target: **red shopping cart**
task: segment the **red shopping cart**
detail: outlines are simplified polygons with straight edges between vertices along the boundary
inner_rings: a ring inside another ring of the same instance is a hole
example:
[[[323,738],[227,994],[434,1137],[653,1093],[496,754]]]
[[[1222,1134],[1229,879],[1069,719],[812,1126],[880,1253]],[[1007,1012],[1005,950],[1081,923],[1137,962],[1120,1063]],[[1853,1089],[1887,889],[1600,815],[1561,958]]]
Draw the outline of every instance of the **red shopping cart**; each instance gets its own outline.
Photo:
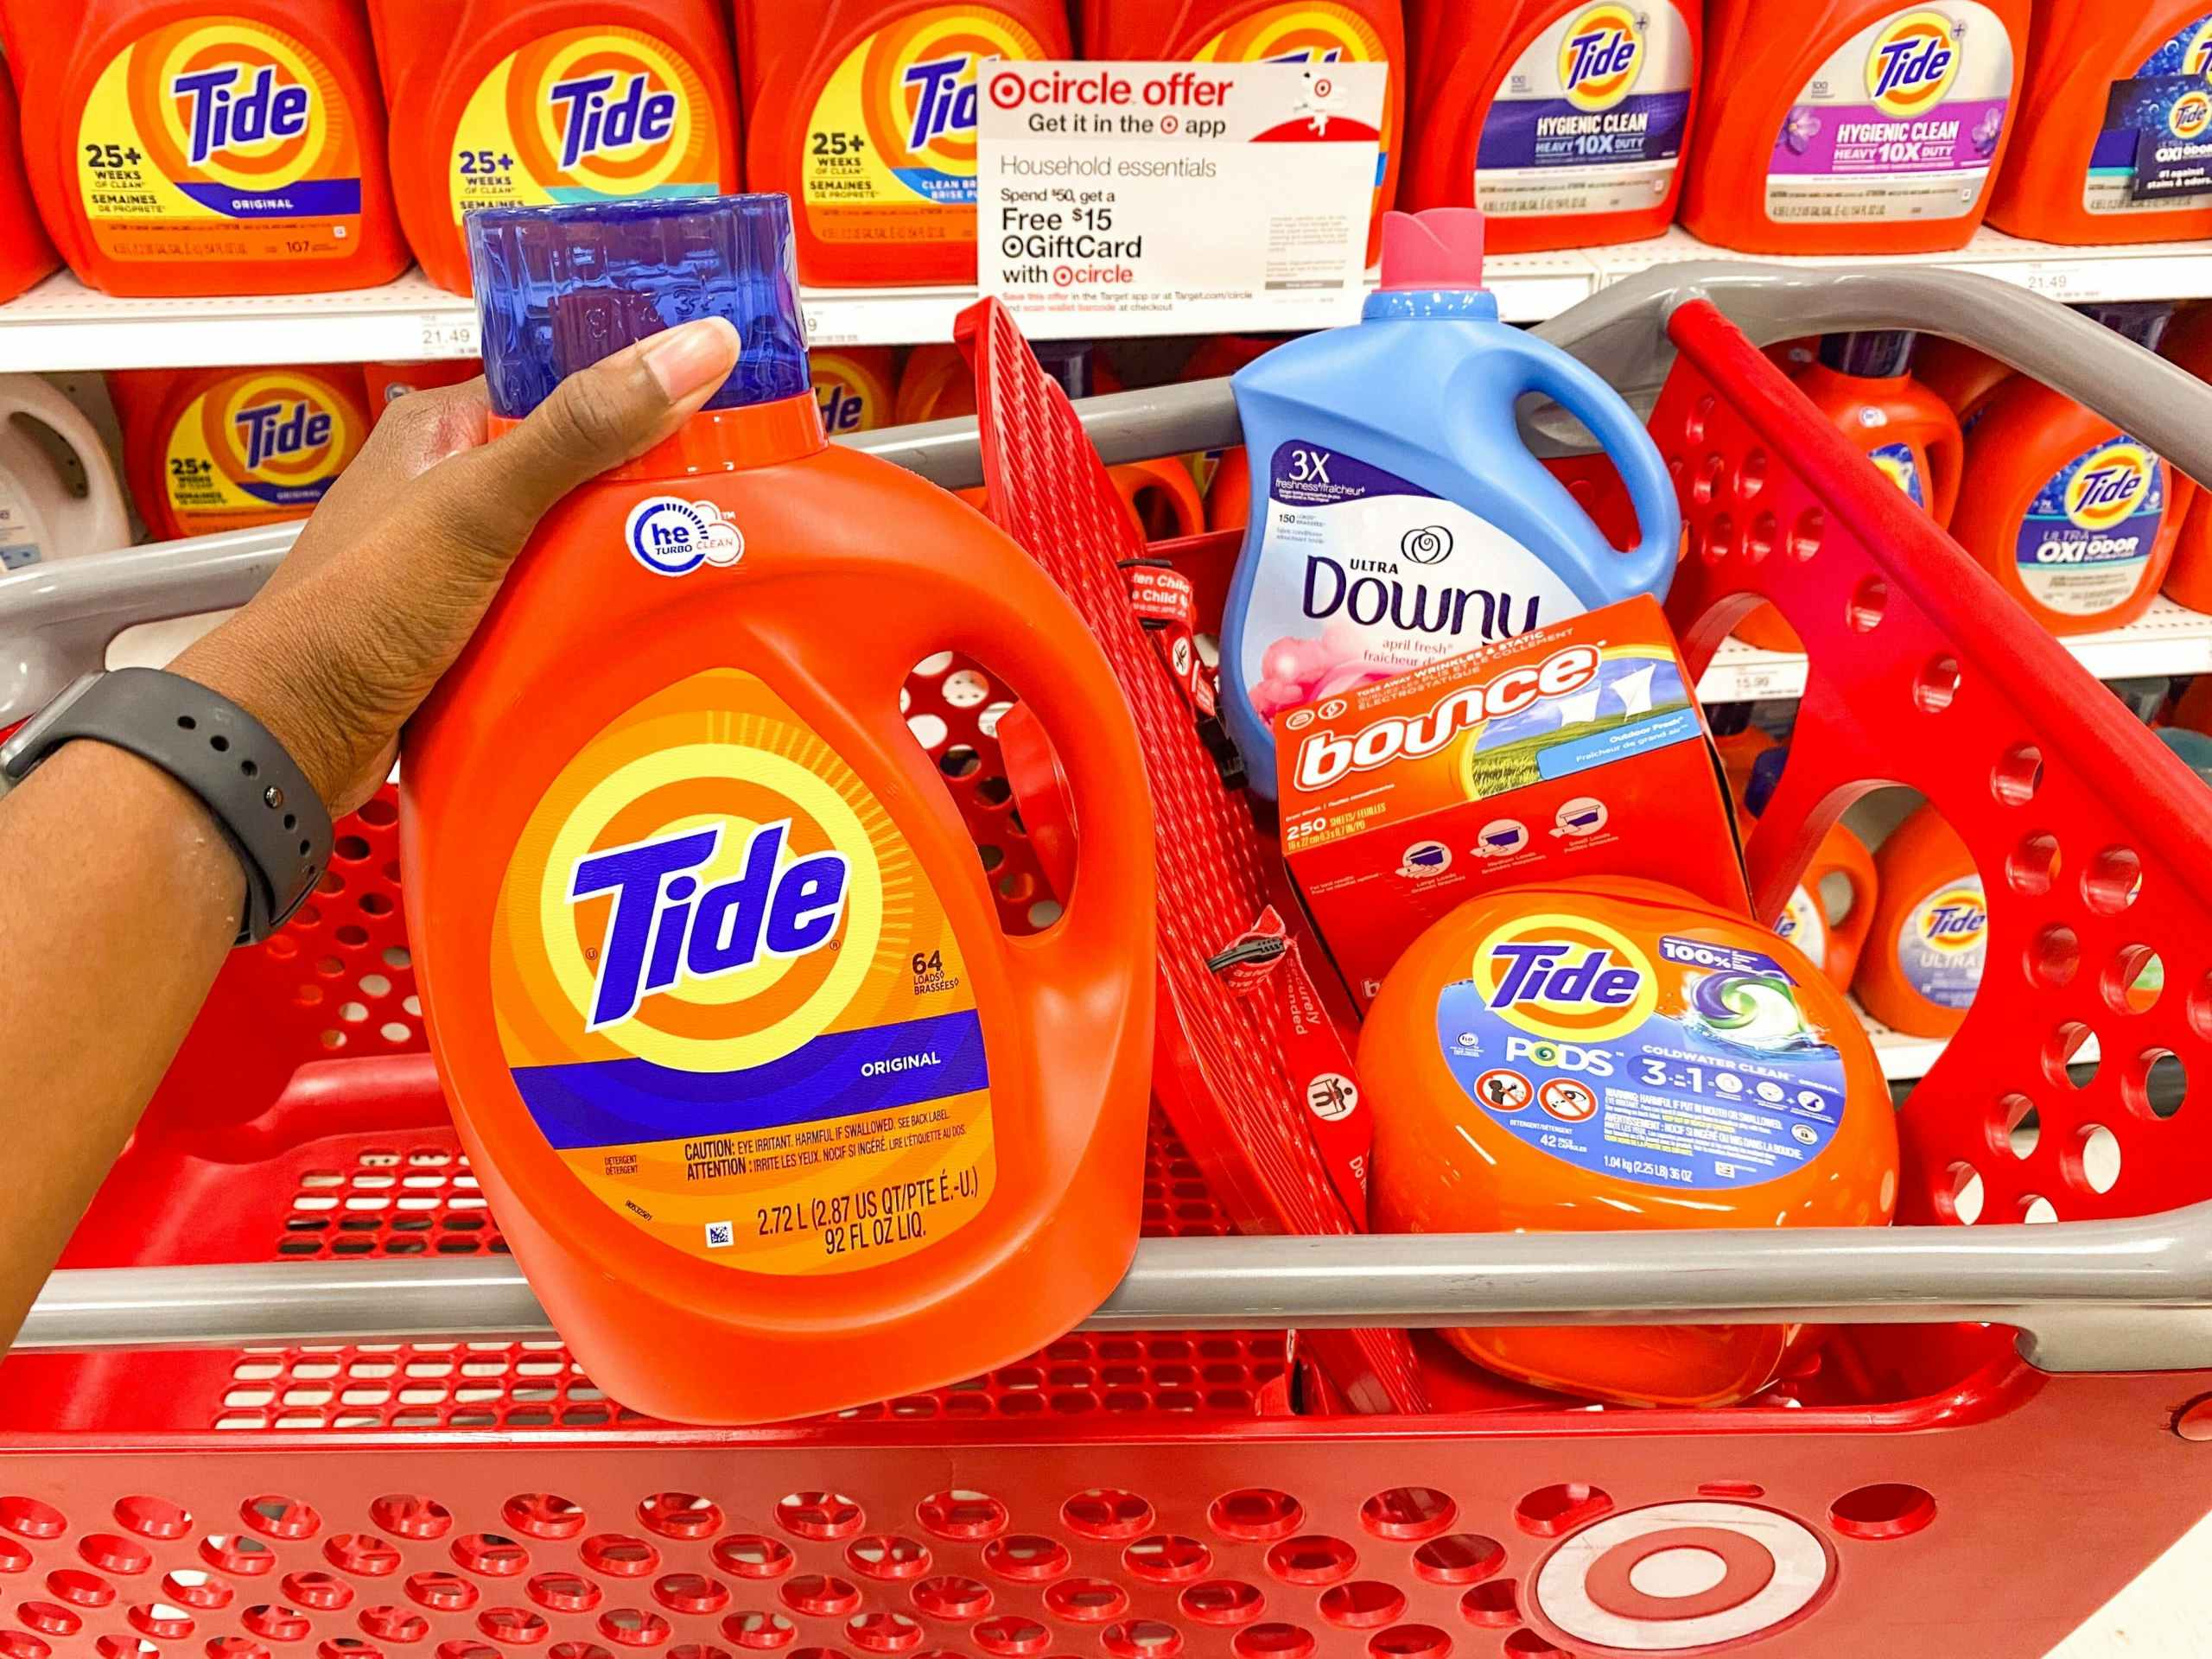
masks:
[[[389,799],[342,826],[330,879],[289,931],[232,963],[142,1132],[70,1247],[61,1274],[0,1377],[0,1659],[63,1654],[359,1656],[795,1655],[1427,1659],[1710,1653],[2030,1655],[2044,1651],[2212,1507],[2212,1274],[2204,1109],[2153,1105],[2153,1070],[2212,1067],[2212,828],[2171,808],[2190,779],[1813,415],[1714,302],[1758,334],[1910,324],[1972,338],[2078,392],[2166,453],[2212,471],[2212,395],[2050,305],[1969,278],[1697,269],[1612,289],[1553,332],[1655,403],[1651,426],[1681,484],[1689,545],[1671,608],[1697,658],[1757,600],[1781,604],[1813,659],[1793,760],[1750,849],[1769,910],[1828,821],[1872,781],[1921,788],[1976,849],[1991,896],[1991,972],[1967,1027],[1905,1109],[1904,1226],[1885,1233],[1452,1239],[1238,1238],[1182,1143],[1155,1125],[1139,1268],[1092,1326],[990,1377],[815,1422],[712,1433],[640,1421],[595,1391],[533,1314],[446,1123],[412,999]],[[1427,1414],[1345,1414],[1274,1328],[1727,1317],[1821,1319],[1840,1326],[1821,1357],[1747,1406],[1727,1411],[1605,1411],[1483,1382],[1419,1341]],[[1219,386],[1072,408],[1032,381],[1011,327],[996,318],[977,334],[992,490],[1064,584],[1090,586],[1119,543],[1099,462],[1232,436]],[[907,683],[908,711],[964,811],[1010,925],[1050,925],[1050,901],[997,763],[994,732],[1008,698],[985,665],[934,660]],[[50,664],[130,617],[124,568],[17,610],[15,660]],[[882,444],[948,483],[976,482],[974,440],[922,431]],[[142,555],[168,609],[189,608],[172,560]],[[2094,1131],[2122,1153],[2108,1185],[2082,1157]],[[1101,618],[1116,660],[1149,649],[1120,618]],[[2147,1009],[2127,994],[2155,955],[2166,989]],[[270,549],[189,550],[229,574]],[[1601,522],[1613,511],[1602,473],[1579,479]],[[1968,1179],[1983,1192],[1983,1223],[1959,1225]],[[1137,700],[1156,658],[1121,661]],[[2075,1060],[2093,1033],[2103,1060],[2086,1083]],[[2025,1157],[2013,1132],[2032,1109],[2040,1135]],[[2061,1224],[2017,1225],[2039,1198]]]

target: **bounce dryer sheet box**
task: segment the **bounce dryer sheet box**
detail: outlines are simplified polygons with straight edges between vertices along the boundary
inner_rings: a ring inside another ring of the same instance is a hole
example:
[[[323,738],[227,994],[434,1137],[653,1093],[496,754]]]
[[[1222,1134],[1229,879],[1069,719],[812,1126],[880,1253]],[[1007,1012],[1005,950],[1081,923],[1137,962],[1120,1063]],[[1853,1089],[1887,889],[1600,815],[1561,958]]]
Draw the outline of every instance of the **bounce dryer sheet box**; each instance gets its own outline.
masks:
[[[1749,909],[1733,822],[1709,737],[1669,627],[1656,601],[1639,596],[1281,713],[1274,721],[1283,842],[1291,873],[1319,934],[1363,1011],[1398,957],[1428,925],[1462,902],[1496,888],[1575,876],[1632,875],[1668,882],[1742,914]]]

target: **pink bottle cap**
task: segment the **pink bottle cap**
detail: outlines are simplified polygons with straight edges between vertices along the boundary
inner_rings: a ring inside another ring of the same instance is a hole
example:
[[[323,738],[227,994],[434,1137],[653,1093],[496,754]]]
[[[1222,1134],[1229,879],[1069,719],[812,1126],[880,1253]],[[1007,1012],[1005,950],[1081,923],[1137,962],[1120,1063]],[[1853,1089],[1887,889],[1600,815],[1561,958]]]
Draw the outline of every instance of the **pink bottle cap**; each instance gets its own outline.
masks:
[[[1383,216],[1380,286],[1388,291],[1481,289],[1484,251],[1484,214],[1476,207],[1446,207],[1414,213],[1389,212]]]

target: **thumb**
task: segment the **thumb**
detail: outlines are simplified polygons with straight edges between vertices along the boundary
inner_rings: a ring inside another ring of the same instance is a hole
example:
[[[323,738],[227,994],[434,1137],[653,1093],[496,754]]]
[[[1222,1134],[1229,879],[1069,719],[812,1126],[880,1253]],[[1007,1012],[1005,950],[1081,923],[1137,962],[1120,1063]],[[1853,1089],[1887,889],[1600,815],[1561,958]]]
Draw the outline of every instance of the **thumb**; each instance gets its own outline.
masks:
[[[503,565],[512,558],[540,518],[571,490],[671,436],[722,385],[740,357],[740,335],[728,320],[714,315],[662,331],[564,378],[548,398],[512,430],[427,475],[444,486],[438,517],[448,534]]]

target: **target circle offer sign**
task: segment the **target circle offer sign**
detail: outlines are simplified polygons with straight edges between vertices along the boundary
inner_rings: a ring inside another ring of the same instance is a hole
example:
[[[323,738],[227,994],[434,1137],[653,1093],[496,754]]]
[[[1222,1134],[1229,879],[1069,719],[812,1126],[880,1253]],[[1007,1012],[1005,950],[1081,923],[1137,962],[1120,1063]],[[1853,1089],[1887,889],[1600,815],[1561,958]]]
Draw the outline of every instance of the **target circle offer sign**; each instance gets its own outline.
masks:
[[[1803,1614],[1826,1589],[1834,1573],[1829,1554],[1816,1533],[1789,1516],[1744,1504],[1700,1501],[1658,1505],[1616,1516],[1576,1533],[1548,1558],[1535,1578],[1534,1598],[1541,1616],[1573,1639],[1618,1650],[1659,1654],[1685,1652],[1764,1636]]]

